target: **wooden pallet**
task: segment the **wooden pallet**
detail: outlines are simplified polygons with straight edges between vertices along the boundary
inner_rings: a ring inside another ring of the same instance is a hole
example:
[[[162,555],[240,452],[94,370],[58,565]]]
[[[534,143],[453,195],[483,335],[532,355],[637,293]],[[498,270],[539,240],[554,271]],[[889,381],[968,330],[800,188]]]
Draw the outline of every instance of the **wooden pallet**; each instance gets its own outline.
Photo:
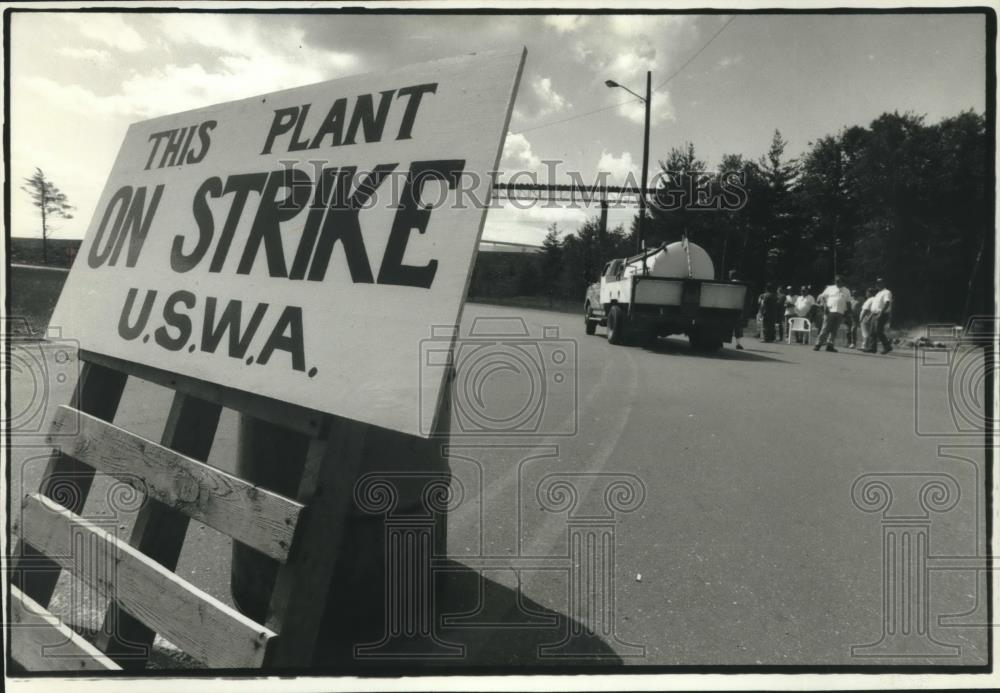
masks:
[[[29,671],[145,669],[157,633],[206,667],[230,669],[304,667],[311,663],[345,521],[369,426],[168,372],[90,352],[80,352],[81,374],[70,404],[58,409],[47,442],[54,446],[38,492],[26,495],[12,510],[12,526],[19,539],[14,555],[10,594],[11,652],[14,661]],[[264,623],[257,623],[174,573],[190,519],[201,522],[279,561],[280,567]],[[223,406],[308,436],[310,442],[296,497],[287,499],[206,464]],[[81,516],[95,473],[110,475],[147,495],[127,542]],[[112,423],[129,376],[151,381],[175,391],[160,443],[142,438]],[[102,629],[91,643],[47,610],[61,570],[66,570],[112,601]],[[113,570],[101,569],[110,556]],[[64,493],[69,482],[74,492]]]

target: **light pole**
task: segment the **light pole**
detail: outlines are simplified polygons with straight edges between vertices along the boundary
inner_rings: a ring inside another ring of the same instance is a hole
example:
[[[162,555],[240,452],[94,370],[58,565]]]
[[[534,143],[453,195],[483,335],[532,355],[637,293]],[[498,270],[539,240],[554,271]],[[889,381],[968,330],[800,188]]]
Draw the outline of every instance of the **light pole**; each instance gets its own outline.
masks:
[[[606,86],[610,88],[622,88],[643,101],[645,106],[645,116],[641,181],[641,189],[639,195],[639,222],[636,243],[636,252],[643,252],[644,240],[644,231],[646,211],[646,194],[648,167],[651,102],[651,71],[647,71],[646,88],[646,94],[645,98],[630,89],[612,80],[605,80]]]

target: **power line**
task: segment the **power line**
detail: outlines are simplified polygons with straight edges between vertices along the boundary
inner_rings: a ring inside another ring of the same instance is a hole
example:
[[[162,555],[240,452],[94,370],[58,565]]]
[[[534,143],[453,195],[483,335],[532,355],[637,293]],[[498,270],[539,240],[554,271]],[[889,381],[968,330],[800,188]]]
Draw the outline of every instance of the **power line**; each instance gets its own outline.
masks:
[[[723,24],[720,28],[707,42],[675,71],[659,84],[655,87],[654,91],[658,91],[678,75],[692,62],[705,51],[726,28],[735,20],[736,16],[733,16]]]
[[[519,134],[566,122],[598,113],[617,108],[624,105],[641,101],[643,99],[630,99],[619,103],[595,109],[556,120],[543,123],[522,129],[517,132],[512,132],[509,134]],[[733,16],[728,20],[686,61],[675,71],[655,87],[654,91],[658,91],[678,75],[710,46],[716,39],[737,17]]]
[[[641,101],[642,100],[633,98],[619,103],[580,113],[560,119],[521,129],[517,132],[512,132],[509,134],[522,134],[526,132],[542,128],[580,118],[597,113],[617,108],[624,105]]]

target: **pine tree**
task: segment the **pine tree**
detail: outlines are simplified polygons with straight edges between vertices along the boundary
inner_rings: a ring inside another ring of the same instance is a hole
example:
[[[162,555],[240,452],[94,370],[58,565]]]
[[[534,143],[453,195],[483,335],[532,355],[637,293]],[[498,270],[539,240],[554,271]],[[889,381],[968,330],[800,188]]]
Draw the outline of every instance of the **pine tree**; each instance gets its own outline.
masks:
[[[541,286],[548,298],[550,305],[561,280],[563,247],[559,234],[558,224],[552,223],[548,230],[542,244],[543,254],[541,265],[542,269]]]
[[[797,254],[799,235],[795,227],[793,191],[799,174],[799,165],[795,159],[785,159],[784,155],[787,144],[780,132],[776,128],[767,154],[759,161],[759,169],[767,187],[767,203],[774,223],[765,238],[767,256],[766,265],[768,275],[780,281],[793,271],[792,263]]]
[[[48,264],[47,243],[50,230],[50,217],[60,217],[66,219],[74,218],[70,212],[74,207],[68,203],[68,198],[52,181],[48,179],[40,168],[36,168],[35,173],[29,178],[24,179],[25,183],[22,188],[31,198],[34,205],[39,209],[41,220],[43,264]]]

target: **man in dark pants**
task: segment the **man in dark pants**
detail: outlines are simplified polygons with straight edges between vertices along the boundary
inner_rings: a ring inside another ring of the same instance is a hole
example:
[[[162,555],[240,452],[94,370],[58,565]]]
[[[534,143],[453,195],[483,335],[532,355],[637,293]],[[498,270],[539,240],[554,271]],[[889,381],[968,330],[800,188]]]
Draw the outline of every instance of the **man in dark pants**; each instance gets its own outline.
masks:
[[[760,325],[760,341],[769,343],[775,341],[775,328],[778,320],[777,297],[772,283],[767,283],[763,292],[758,299],[758,321]]]
[[[872,303],[872,321],[874,325],[874,336],[870,349],[865,349],[870,353],[875,353],[877,344],[881,342],[883,355],[892,351],[892,345],[886,334],[886,329],[891,318],[892,302],[892,293],[886,286],[883,278],[879,277],[876,281],[877,292]]]

